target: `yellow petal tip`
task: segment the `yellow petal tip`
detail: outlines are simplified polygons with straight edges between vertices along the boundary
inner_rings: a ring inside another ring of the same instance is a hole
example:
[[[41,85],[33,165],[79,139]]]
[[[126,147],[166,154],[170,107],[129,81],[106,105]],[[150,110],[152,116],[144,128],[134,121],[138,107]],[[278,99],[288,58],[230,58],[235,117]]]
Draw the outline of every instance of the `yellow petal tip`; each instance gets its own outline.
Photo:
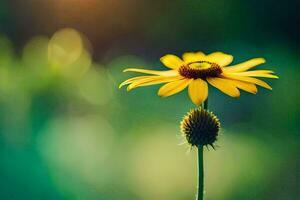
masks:
[[[270,88],[269,84],[268,86],[264,86],[264,88],[269,90],[273,90],[271,86]]]
[[[264,58],[260,58],[263,64],[264,63],[266,62],[266,59]]]
[[[158,92],[157,94],[159,97],[163,97],[163,95],[162,94]]]
[[[167,95],[165,95],[160,89],[157,93],[158,96],[162,98],[167,97]]]
[[[129,91],[133,89],[133,88],[129,86],[131,85],[129,85],[126,90],[129,92]]]
[[[121,83],[118,87],[120,89],[127,84],[126,81],[125,81]]]

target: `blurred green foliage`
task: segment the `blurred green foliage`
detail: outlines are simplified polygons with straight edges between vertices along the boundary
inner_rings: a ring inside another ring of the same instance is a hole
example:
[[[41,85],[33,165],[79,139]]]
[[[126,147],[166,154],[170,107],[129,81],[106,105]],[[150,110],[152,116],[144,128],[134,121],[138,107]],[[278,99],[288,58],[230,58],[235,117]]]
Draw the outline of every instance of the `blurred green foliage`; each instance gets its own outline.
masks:
[[[224,51],[234,55],[236,63],[259,55],[268,60],[264,67],[275,71],[281,78],[276,81],[268,80],[273,87],[273,91],[267,91],[260,87],[257,96],[243,93],[239,99],[232,99],[210,87],[209,108],[222,120],[222,133],[217,144],[217,151],[205,150],[206,198],[227,200],[264,199],[297,199],[299,183],[299,138],[299,98],[299,48],[290,41],[296,41],[292,33],[276,30],[271,22],[276,21],[282,25],[286,22],[285,13],[277,13],[278,6],[271,7],[265,12],[279,14],[261,19],[262,11],[260,6],[268,6],[271,1],[264,1],[257,5],[253,2],[229,1],[175,1],[171,4],[167,0],[158,3],[129,1],[115,5],[105,1],[88,0],[84,2],[65,0],[57,4],[72,10],[51,16],[59,21],[59,26],[54,25],[42,12],[26,15],[29,9],[36,10],[39,4],[27,4],[27,10],[16,11],[24,2],[12,1],[7,6],[4,2],[0,2],[0,21],[8,26],[1,26],[0,49],[0,199],[101,199],[105,200],[134,199],[160,199],[167,200],[194,199],[196,188],[196,151],[180,144],[184,141],[179,132],[179,123],[185,113],[194,106],[187,97],[186,91],[163,100],[155,94],[159,86],[153,86],[128,92],[118,89],[118,83],[135,74],[121,73],[126,67],[162,69],[158,56],[164,53],[182,53],[189,50]],[[83,10],[95,7],[103,9],[102,16],[93,9],[85,17],[76,8],[81,6]],[[102,22],[102,28],[81,19],[91,19],[95,17]],[[73,29],[59,29],[66,25],[82,30],[87,36]],[[20,21],[9,18],[13,13]],[[289,6],[290,13],[294,15],[294,8]],[[31,15],[37,17],[32,21],[28,20]],[[104,12],[109,5],[112,10]],[[49,9],[57,8],[52,3]],[[112,20],[111,13],[116,15]]]

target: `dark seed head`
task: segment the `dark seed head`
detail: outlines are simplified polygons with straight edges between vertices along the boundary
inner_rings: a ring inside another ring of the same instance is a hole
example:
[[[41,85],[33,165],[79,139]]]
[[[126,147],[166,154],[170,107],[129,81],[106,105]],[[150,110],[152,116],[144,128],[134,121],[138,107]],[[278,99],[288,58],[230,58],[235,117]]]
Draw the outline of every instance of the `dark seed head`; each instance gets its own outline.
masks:
[[[179,74],[187,78],[194,79],[200,78],[205,80],[208,77],[217,77],[222,73],[222,69],[221,68],[218,64],[204,61],[198,61],[200,62],[189,63],[191,64],[181,66],[179,69]],[[210,67],[206,68],[195,68],[190,66],[193,64],[202,64],[204,63],[210,65]]]
[[[198,108],[191,110],[183,119],[181,123],[181,131],[186,138],[188,143],[192,145],[193,146],[205,145],[209,145],[213,146],[213,144],[217,139],[218,133],[220,128],[220,124],[219,120],[213,113],[201,108]]]

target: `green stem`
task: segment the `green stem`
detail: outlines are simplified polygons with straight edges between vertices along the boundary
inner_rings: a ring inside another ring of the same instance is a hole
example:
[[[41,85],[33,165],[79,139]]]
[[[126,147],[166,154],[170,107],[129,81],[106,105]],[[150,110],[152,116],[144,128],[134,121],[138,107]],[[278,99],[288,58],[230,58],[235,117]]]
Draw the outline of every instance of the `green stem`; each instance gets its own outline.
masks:
[[[203,147],[204,146],[200,145],[198,147],[198,191],[197,200],[203,200],[204,184],[204,177],[203,160]]]
[[[204,188],[204,174],[203,157],[203,145],[199,145],[197,146],[198,148],[198,191],[197,200],[203,200]],[[208,107],[208,99],[202,104],[202,108],[207,109]]]

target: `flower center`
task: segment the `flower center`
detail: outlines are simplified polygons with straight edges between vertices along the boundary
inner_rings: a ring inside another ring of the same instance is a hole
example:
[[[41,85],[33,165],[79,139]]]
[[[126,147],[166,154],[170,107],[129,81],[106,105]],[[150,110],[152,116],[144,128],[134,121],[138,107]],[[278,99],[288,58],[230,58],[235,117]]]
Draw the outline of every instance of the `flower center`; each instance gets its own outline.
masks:
[[[192,79],[199,79],[197,78],[205,79],[208,77],[217,77],[222,73],[222,69],[221,68],[218,64],[206,61],[194,61],[196,62],[191,62],[187,64],[180,67],[179,70],[179,74],[187,78]]]

